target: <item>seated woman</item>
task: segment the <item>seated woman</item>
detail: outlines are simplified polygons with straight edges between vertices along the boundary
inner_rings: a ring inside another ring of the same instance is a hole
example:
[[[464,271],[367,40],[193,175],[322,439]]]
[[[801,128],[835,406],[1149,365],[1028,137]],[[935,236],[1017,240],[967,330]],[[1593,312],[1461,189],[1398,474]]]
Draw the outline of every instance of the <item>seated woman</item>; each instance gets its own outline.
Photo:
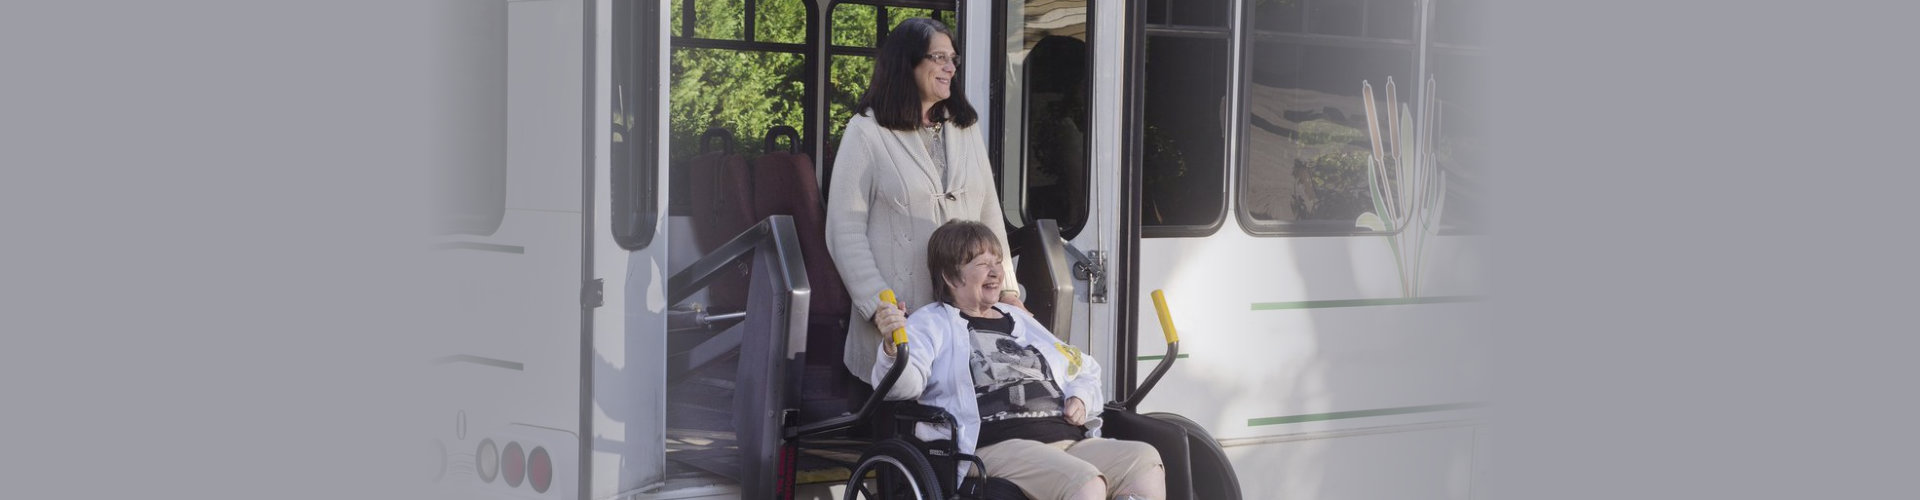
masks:
[[[914,312],[909,320],[894,308],[882,308],[876,320],[884,333],[905,325],[911,348],[907,367],[886,397],[890,400],[912,400],[949,411],[959,426],[959,452],[980,456],[989,477],[1007,478],[1033,499],[1165,498],[1164,470],[1156,448],[1144,443],[1100,438],[1085,425],[1104,405],[1098,362],[1054,336],[1028,314],[999,302],[1004,277],[1000,241],[986,225],[970,220],[953,220],[937,228],[928,241],[928,269],[934,283],[934,301]],[[892,343],[882,342],[871,379],[880,381],[896,362]],[[925,441],[949,439],[948,430],[923,423],[914,432]]]

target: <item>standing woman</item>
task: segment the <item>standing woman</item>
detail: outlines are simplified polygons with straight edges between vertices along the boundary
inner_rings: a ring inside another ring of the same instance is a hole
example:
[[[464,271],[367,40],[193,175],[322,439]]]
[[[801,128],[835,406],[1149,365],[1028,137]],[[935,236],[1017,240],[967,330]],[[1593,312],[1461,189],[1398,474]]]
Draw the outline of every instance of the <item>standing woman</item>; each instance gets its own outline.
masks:
[[[954,78],[961,60],[946,26],[930,18],[910,18],[896,25],[880,46],[871,83],[848,123],[835,160],[828,199],[827,245],[854,304],[843,359],[850,371],[867,383],[883,333],[905,324],[905,311],[916,309],[933,301],[933,282],[927,274],[927,237],[950,218],[978,221],[992,229],[1006,255],[1003,217],[978,116]],[[1016,282],[1006,280],[999,301],[1024,309]],[[893,289],[901,305],[885,308],[876,296],[884,289]],[[1011,259],[1004,263],[1004,276],[1014,276]]]

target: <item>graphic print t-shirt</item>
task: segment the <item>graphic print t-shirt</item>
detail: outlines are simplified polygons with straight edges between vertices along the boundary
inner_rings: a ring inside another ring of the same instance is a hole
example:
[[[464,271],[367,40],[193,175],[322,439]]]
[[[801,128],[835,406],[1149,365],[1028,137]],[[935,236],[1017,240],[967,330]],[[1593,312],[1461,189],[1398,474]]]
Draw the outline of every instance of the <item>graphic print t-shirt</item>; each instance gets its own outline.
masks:
[[[1065,399],[1048,366],[1046,359],[1035,346],[1023,345],[1011,335],[1015,321],[1004,313],[1001,318],[990,319],[961,314],[968,322],[972,344],[971,367],[982,424],[977,446],[985,446],[1011,439],[1028,439],[1041,442],[1078,439],[1084,435],[1084,429],[1067,422],[1064,416]]]

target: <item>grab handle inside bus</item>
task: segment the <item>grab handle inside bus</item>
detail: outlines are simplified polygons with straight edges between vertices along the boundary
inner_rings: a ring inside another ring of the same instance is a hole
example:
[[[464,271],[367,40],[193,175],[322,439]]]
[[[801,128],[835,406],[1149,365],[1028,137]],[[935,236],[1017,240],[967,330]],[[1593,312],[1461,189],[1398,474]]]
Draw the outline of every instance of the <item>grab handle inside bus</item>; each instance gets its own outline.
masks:
[[[1151,294],[1167,345],[1165,354],[1150,374],[1128,397],[1120,406],[1131,411],[1136,410],[1138,405],[1171,367],[1179,355],[1179,335],[1173,324],[1170,308],[1167,304],[1163,290],[1155,290]]]

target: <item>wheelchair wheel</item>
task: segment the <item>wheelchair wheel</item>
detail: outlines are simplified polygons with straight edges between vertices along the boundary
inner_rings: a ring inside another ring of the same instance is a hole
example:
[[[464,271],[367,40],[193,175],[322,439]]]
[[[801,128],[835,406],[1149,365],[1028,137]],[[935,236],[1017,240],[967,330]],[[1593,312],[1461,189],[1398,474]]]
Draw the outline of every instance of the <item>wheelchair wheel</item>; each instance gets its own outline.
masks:
[[[903,440],[897,438],[880,441],[864,454],[851,474],[844,497],[845,500],[895,500],[899,499],[940,500],[938,477],[922,451]]]
[[[1176,424],[1185,429],[1188,434],[1190,467],[1195,498],[1204,499],[1237,500],[1242,498],[1237,476],[1219,443],[1208,434],[1198,423],[1177,414],[1157,412],[1145,416]]]

